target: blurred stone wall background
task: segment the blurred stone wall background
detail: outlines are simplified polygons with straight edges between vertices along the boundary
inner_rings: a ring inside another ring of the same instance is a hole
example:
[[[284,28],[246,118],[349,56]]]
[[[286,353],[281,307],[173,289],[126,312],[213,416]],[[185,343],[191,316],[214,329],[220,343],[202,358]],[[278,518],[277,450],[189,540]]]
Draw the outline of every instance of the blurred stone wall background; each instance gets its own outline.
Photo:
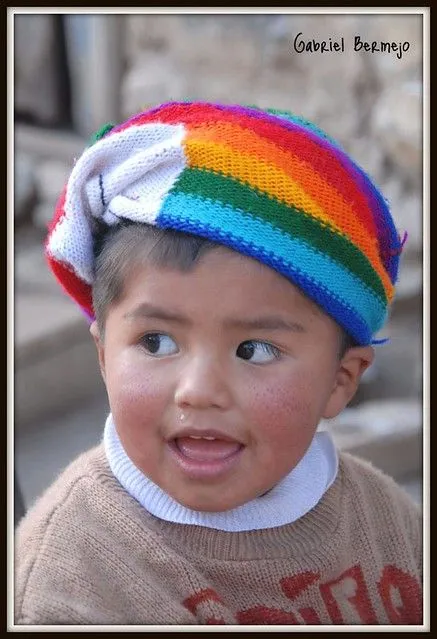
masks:
[[[390,343],[377,349],[377,357],[352,405],[330,426],[343,446],[360,452],[394,475],[420,473],[422,442],[422,158],[422,15],[370,14],[338,15],[134,14],[130,15],[32,14],[14,15],[15,54],[14,82],[15,138],[16,370],[15,378],[16,426],[23,437],[35,437],[35,420],[60,419],[104,395],[93,350],[82,316],[56,287],[42,260],[42,242],[57,198],[75,159],[92,133],[106,122],[123,119],[144,107],[172,99],[200,99],[253,104],[287,109],[314,121],[343,145],[378,183],[390,204],[400,232],[409,231],[401,267],[398,292],[389,323],[380,337],[390,337]],[[296,53],[292,42],[299,32],[305,40],[345,40],[345,52]],[[354,51],[353,45],[356,34],[364,41],[410,43],[400,58],[396,53]]]

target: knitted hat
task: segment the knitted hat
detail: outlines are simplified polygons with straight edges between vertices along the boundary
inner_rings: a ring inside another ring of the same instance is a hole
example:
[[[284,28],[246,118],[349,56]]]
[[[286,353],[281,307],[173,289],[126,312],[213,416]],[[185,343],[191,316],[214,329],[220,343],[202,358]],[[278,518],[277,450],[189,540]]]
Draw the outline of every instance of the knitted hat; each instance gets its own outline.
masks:
[[[93,231],[95,218],[111,226],[124,219],[195,234],[222,244],[264,263],[289,279],[339,323],[358,344],[367,345],[385,322],[394,291],[402,245],[385,200],[369,178],[333,140],[311,123],[284,111],[199,102],[171,102],[143,112],[117,126],[106,125],[77,161],[57,206],[45,246],[49,265],[65,290],[82,308],[89,318],[93,319],[92,288],[94,274]]]

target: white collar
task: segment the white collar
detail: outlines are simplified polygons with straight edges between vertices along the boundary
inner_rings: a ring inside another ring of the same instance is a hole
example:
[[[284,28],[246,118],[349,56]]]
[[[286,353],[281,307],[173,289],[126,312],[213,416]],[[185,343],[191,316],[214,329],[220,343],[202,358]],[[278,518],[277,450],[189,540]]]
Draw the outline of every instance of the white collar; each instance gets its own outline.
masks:
[[[127,492],[141,504],[145,509],[158,518],[175,523],[197,525],[232,532],[263,529],[285,525],[295,521],[314,508],[334,481],[338,470],[338,455],[330,434],[326,432],[317,432],[309,448],[296,467],[267,493],[231,510],[223,512],[201,512],[192,510],[180,504],[155,484],[136,467],[126,453],[117,434],[116,426],[110,413],[105,424],[103,441],[108,462],[114,475]]]

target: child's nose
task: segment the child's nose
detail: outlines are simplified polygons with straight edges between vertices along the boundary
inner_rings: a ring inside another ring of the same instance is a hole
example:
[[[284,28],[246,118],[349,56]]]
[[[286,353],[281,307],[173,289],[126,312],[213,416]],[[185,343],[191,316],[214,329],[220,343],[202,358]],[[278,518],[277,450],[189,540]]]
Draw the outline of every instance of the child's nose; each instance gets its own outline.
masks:
[[[187,407],[196,408],[207,408],[214,407],[224,409],[229,407],[231,400],[231,392],[229,375],[218,361],[209,356],[198,355],[190,360],[183,369],[175,393],[175,403],[181,408]]]

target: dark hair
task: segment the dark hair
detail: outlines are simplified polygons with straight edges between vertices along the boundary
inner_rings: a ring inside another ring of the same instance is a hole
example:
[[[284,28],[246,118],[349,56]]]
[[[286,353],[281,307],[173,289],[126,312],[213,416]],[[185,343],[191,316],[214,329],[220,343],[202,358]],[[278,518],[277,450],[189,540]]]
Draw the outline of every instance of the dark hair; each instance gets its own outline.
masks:
[[[92,291],[94,312],[100,333],[103,333],[107,309],[113,303],[119,301],[123,291],[123,283],[135,265],[147,263],[159,267],[172,267],[182,271],[188,271],[194,268],[196,263],[206,251],[223,246],[206,239],[186,233],[169,229],[162,229],[147,224],[125,221],[113,227],[102,226],[97,230],[94,240],[94,282]]]
[[[123,292],[123,283],[135,265],[147,263],[159,267],[172,267],[182,271],[191,271],[205,253],[213,249],[224,248],[221,244],[187,233],[170,229],[162,229],[147,224],[123,221],[121,223],[111,227],[100,225],[96,227],[94,237],[94,281],[92,293],[94,311],[100,334],[103,336],[107,310],[111,304],[119,301]],[[339,353],[340,359],[354,344],[354,340],[342,329]]]

